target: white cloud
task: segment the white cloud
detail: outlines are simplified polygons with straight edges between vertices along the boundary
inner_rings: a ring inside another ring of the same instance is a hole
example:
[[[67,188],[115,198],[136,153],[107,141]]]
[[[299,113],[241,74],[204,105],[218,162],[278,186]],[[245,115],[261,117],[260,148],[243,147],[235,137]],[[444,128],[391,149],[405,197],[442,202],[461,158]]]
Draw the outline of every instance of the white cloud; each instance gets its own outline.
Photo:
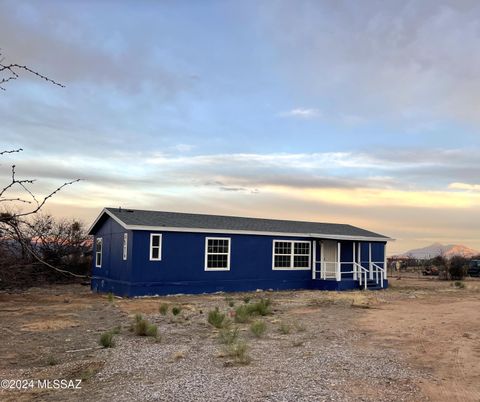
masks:
[[[313,108],[295,108],[287,112],[282,113],[281,116],[288,117],[293,117],[306,119],[317,118],[322,117],[322,113],[317,109]]]
[[[454,183],[449,184],[448,188],[450,189],[459,190],[476,191],[480,191],[480,184],[471,184],[458,182],[454,182]]]

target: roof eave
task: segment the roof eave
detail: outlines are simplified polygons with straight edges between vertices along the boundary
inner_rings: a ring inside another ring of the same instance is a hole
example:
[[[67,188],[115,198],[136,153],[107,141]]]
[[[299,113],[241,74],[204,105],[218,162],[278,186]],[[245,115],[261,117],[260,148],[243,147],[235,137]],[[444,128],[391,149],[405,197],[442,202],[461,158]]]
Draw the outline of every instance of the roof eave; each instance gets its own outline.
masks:
[[[93,231],[95,227],[102,217],[106,214],[113,219],[119,224],[126,229],[128,229],[128,225],[127,225],[120,219],[112,213],[106,208],[104,208],[89,228],[88,231],[88,235],[94,235]]]
[[[157,231],[180,232],[209,233],[240,234],[263,235],[267,236],[300,237],[321,238],[325,239],[344,240],[367,241],[395,241],[391,238],[382,236],[365,236],[343,235],[337,235],[317,233],[289,232],[254,231],[248,230],[215,229],[203,228],[174,227],[160,226],[136,225],[127,225],[123,224],[124,227],[129,230]]]

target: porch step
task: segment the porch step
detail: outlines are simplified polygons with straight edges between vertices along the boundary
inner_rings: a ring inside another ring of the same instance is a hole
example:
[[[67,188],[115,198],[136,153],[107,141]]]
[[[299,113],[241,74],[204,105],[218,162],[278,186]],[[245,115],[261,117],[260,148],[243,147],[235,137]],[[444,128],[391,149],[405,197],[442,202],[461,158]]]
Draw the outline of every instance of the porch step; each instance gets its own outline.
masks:
[[[380,283],[377,284],[375,280],[368,279],[367,282],[367,290],[379,290],[383,289],[380,284]],[[362,289],[364,289],[364,285],[362,284],[361,286],[359,283],[359,288]]]

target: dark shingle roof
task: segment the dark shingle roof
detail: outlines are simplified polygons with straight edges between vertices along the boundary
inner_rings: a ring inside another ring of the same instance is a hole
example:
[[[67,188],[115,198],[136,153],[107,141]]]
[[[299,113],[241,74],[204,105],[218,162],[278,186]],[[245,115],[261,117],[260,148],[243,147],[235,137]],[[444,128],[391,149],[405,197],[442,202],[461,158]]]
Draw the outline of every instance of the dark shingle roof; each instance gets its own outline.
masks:
[[[254,218],[186,213],[140,210],[123,209],[113,208],[105,208],[109,213],[113,215],[127,226],[135,226],[152,227],[204,229],[221,231],[226,230],[254,232],[272,232],[298,234],[320,234],[332,236],[342,236],[380,238],[388,238],[386,236],[345,224],[322,223],[299,221]],[[90,231],[95,232],[95,223]]]

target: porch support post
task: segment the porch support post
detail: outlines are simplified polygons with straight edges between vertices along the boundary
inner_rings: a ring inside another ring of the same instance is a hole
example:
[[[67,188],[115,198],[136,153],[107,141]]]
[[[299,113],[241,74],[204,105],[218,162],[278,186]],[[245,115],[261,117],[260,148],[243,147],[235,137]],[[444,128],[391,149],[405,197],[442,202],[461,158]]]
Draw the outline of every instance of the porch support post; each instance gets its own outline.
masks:
[[[337,258],[336,275],[336,279],[337,281],[341,281],[341,243],[339,240],[337,243]]]
[[[324,256],[324,245],[322,240],[320,243],[320,254],[321,252],[320,261],[320,269],[321,279],[325,279],[325,275]]]
[[[313,247],[312,254],[312,279],[315,280],[316,278],[316,242],[314,239],[311,244],[312,249]]]
[[[370,242],[369,244],[369,278],[371,280],[375,279],[373,277],[373,273],[372,256],[372,246]]]
[[[355,265],[356,259],[356,244],[357,243],[353,242],[352,266],[353,270],[353,279],[356,280],[357,280],[357,266]]]
[[[385,243],[384,246],[384,279],[387,279],[387,243]]]

